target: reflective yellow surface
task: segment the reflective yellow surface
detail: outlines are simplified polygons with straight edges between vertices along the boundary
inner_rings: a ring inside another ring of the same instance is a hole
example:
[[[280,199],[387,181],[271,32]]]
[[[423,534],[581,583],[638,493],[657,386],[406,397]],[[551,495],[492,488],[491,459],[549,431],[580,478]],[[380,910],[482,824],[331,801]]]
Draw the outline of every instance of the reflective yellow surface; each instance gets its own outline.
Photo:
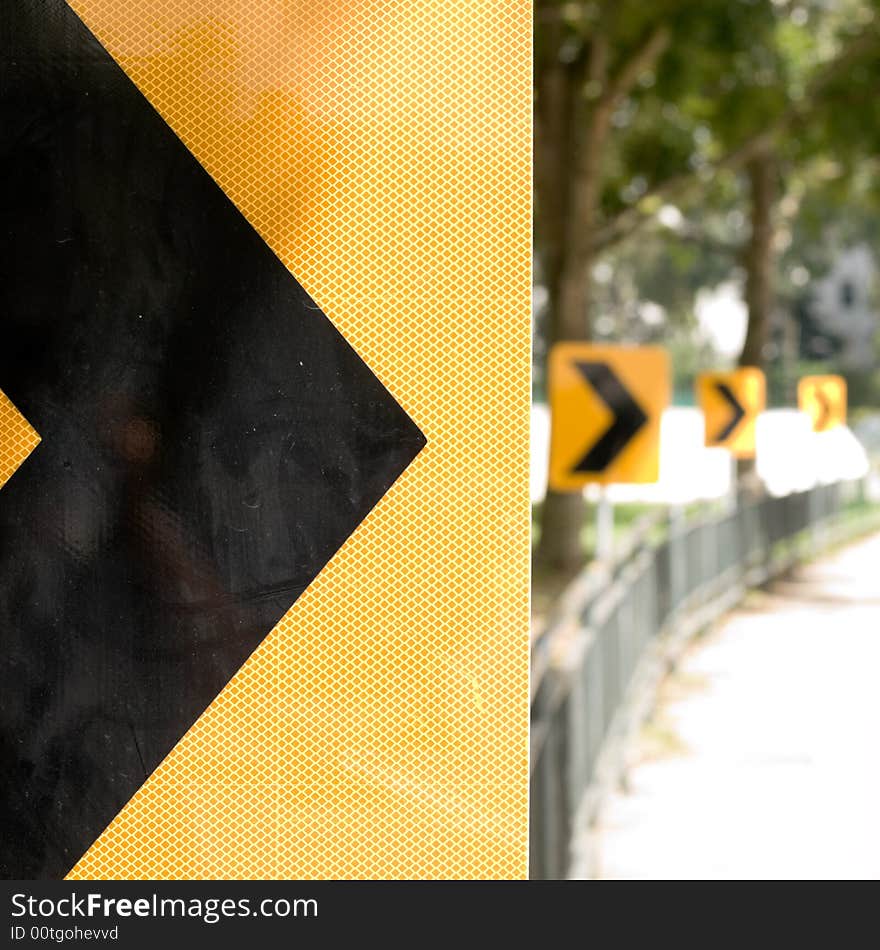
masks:
[[[220,0],[76,0],[71,4],[426,434],[429,445],[76,867],[72,878],[269,878],[524,877],[527,841],[529,532],[531,7],[522,0],[431,0],[417,4]]]
[[[4,486],[39,443],[40,437],[27,420],[5,394],[0,389],[0,490]]]

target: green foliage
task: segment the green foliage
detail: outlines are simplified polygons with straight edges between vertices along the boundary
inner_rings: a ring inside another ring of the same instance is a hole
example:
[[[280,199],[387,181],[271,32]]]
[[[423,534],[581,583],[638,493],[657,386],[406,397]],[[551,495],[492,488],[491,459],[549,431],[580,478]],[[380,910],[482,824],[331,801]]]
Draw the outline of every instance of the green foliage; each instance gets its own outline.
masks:
[[[606,44],[609,76],[619,76],[654,30],[661,26],[669,31],[670,43],[652,70],[642,74],[614,112],[612,136],[604,156],[600,206],[606,222],[633,207],[655,213],[663,204],[650,196],[671,179],[692,176],[701,182],[701,199],[724,207],[741,202],[741,189],[719,186],[715,164],[756,136],[784,121],[790,122],[775,144],[786,161],[798,166],[820,155],[831,155],[844,177],[872,150],[880,150],[880,57],[870,51],[835,73],[830,65],[876,30],[878,0],[651,0],[596,0],[577,2],[540,0],[537,6],[536,70],[559,58],[568,62],[587,55],[597,41]],[[578,93],[587,103],[600,92],[587,77]]]
[[[548,162],[536,161],[537,253],[545,261],[549,295],[544,324],[553,328],[550,338],[580,338],[589,325],[593,338],[634,342],[662,341],[673,350],[677,393],[687,392],[692,375],[716,361],[695,320],[695,298],[700,289],[749,278],[751,312],[749,357],[763,362],[768,351],[776,352],[768,373],[773,400],[790,402],[799,371],[791,314],[805,311],[812,281],[827,273],[841,251],[861,243],[877,247],[880,193],[880,0],[536,0],[535,68],[540,148],[547,147]],[[849,380],[852,401],[880,401],[880,378],[871,372]],[[764,222],[747,252],[754,208],[754,220]],[[767,326],[777,335],[762,348]],[[554,105],[542,116],[541,102]],[[763,196],[750,207],[749,195]]]

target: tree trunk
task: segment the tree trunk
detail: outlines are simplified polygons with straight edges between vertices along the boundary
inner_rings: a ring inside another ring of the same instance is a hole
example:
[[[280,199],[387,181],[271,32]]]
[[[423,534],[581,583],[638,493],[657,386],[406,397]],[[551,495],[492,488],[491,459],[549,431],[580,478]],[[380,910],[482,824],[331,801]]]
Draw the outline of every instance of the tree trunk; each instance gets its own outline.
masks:
[[[774,301],[773,279],[775,266],[774,255],[774,228],[773,221],[776,198],[777,174],[776,162],[771,152],[763,151],[750,160],[746,167],[750,189],[751,234],[744,253],[744,263],[746,274],[745,295],[748,315],[747,332],[739,362],[741,366],[764,368],[766,361],[766,346],[768,342]]]
[[[590,301],[594,255],[593,247],[598,208],[601,156],[607,132],[608,118],[599,107],[586,116],[576,100],[576,92],[562,77],[557,85],[548,82],[544,90],[544,112],[550,116],[543,124],[544,134],[538,144],[536,154],[536,226],[545,282],[548,292],[547,342],[549,348],[561,341],[588,341],[590,337]],[[584,562],[587,553],[582,540],[588,508],[581,493],[548,490],[544,501],[536,560],[551,570],[571,571]]]
[[[590,340],[590,302],[592,275],[599,221],[602,162],[614,110],[646,70],[651,68],[670,42],[668,26],[659,23],[612,76],[609,69],[609,41],[601,26],[574,58],[563,57],[564,29],[557,5],[553,4],[552,26],[541,33],[549,41],[549,56],[543,43],[536,47],[537,106],[535,167],[536,235],[549,296],[548,343]],[[536,560],[548,568],[566,570],[579,566],[587,556],[582,541],[587,509],[581,493],[546,492]],[[602,19],[614,16],[614,5],[606,5]]]
[[[777,172],[775,159],[771,151],[761,150],[745,165],[749,183],[749,209],[751,221],[751,233],[743,255],[746,277],[745,294],[747,309],[747,332],[738,365],[764,369],[766,364],[766,348],[769,338],[774,301],[774,213],[776,200]],[[755,460],[751,458],[737,460],[737,475],[743,486],[753,491],[759,490],[755,472]]]

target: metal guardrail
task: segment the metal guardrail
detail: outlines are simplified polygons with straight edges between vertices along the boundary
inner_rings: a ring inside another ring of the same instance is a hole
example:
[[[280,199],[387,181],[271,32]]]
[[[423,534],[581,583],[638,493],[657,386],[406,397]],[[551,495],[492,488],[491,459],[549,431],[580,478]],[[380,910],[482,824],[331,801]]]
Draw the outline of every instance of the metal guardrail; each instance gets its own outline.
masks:
[[[609,568],[587,570],[569,589],[561,610],[536,645],[533,658],[531,728],[530,876],[539,880],[569,877],[575,856],[571,848],[580,830],[592,821],[606,784],[619,778],[621,750],[644,713],[645,679],[659,679],[666,662],[660,657],[665,643],[692,635],[734,605],[749,587],[759,585],[837,541],[844,511],[864,495],[862,481],[835,483],[780,497],[739,498],[735,508],[688,518],[672,515],[659,541],[656,521]]]

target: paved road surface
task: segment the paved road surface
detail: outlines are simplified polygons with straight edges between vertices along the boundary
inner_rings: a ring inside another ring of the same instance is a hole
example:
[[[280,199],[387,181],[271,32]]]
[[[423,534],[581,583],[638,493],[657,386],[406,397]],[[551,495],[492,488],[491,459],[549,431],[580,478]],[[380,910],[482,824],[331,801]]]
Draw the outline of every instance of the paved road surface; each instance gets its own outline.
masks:
[[[880,878],[880,537],[873,537],[805,568],[765,592],[752,593],[744,605],[693,646],[661,690],[657,710],[634,749],[629,792],[614,795],[603,810],[598,839],[598,869],[603,878]]]

